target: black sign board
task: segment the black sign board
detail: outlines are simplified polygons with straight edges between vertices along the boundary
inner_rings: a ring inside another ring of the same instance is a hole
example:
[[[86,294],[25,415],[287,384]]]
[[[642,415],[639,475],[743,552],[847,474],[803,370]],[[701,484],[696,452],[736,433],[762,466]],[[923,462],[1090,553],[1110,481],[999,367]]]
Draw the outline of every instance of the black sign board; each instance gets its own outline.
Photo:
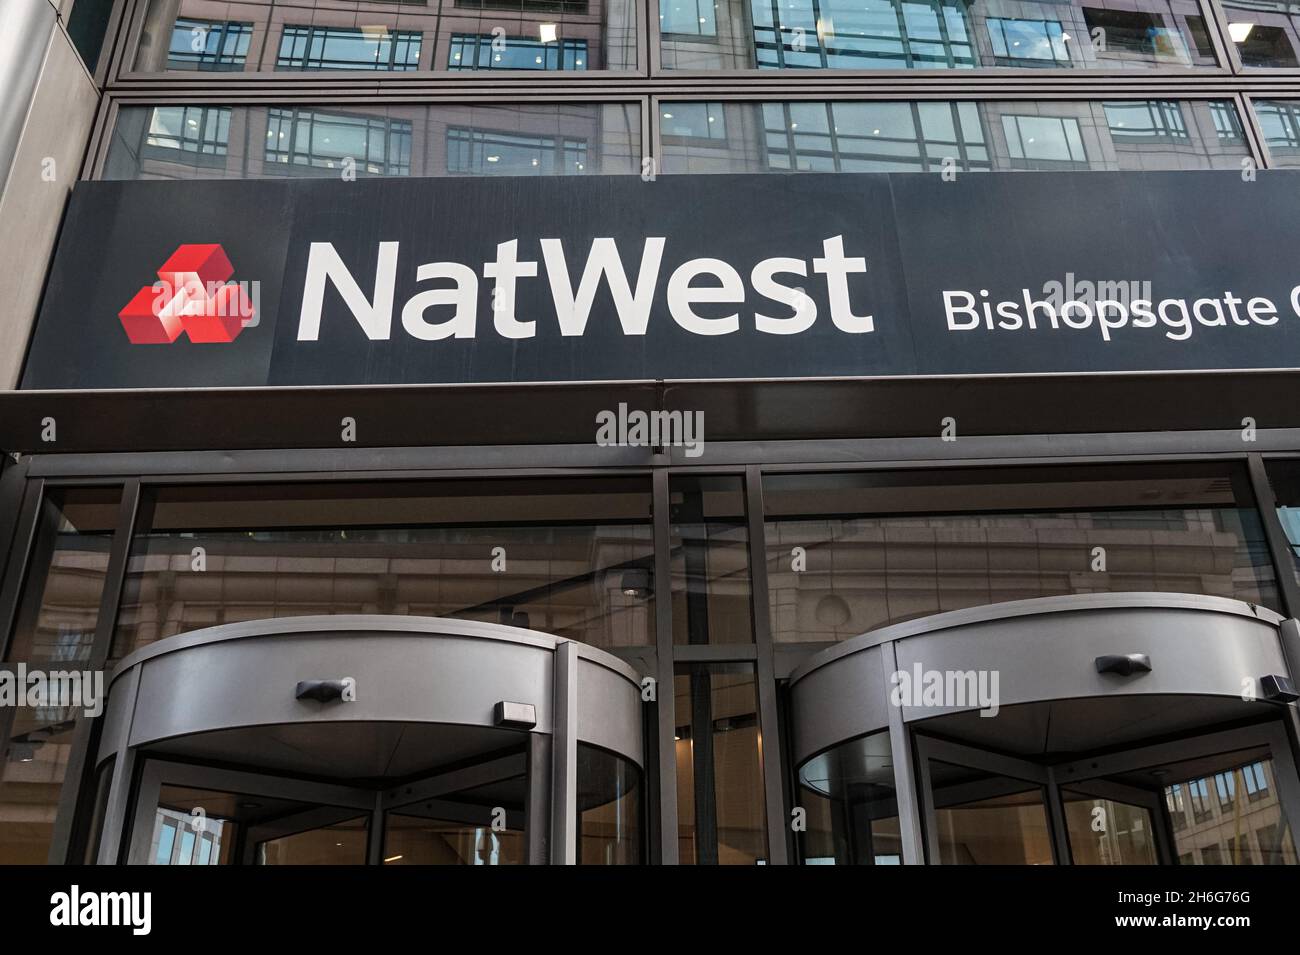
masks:
[[[86,182],[75,187],[21,387],[55,389],[952,375],[1286,368],[1300,365],[1300,174],[1217,172],[979,174],[887,174],[617,177],[157,182]]]

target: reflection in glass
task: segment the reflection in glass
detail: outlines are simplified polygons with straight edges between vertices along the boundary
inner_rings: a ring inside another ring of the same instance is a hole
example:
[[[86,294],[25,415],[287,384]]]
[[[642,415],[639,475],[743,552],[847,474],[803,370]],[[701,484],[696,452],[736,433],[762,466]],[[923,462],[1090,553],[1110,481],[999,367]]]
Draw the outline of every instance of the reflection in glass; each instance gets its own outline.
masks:
[[[932,760],[930,764],[939,862],[946,865],[1054,865],[1044,789],[1037,784],[972,768]]]
[[[1086,784],[1078,787],[1062,787],[1061,794],[1072,860],[1075,865],[1158,865],[1158,855],[1155,840],[1155,823],[1151,810],[1142,805],[1097,795]]]
[[[452,617],[523,626],[602,647],[649,644],[654,609],[653,556],[648,479],[575,478],[556,481],[503,480],[310,485],[202,486],[160,488],[144,501],[129,562],[114,646],[114,658],[165,637],[221,623],[312,614],[371,613]],[[505,562],[494,569],[494,548],[504,548]],[[195,570],[195,548],[202,548],[203,570]]]
[[[1019,170],[1088,170],[1240,168],[1240,160],[1251,155],[1235,106],[1229,100],[1195,101],[1150,100],[1091,102],[983,101],[979,102],[835,101],[765,102],[661,102],[659,121],[663,142],[664,173],[803,172],[867,172]]]
[[[1295,68],[1300,66],[1297,50],[1300,50],[1300,8],[1287,0],[1221,0],[1220,5],[1228,22],[1229,38],[1235,45],[1243,66],[1250,68]]]
[[[740,477],[682,476],[671,480],[672,618],[675,644],[753,643],[750,606],[751,596],[743,482]]]
[[[1197,764],[1196,775],[1189,775],[1187,766],[1156,767],[1146,773],[1162,790],[1174,834],[1175,852],[1183,865],[1297,865],[1297,849],[1292,823],[1283,810],[1276,785],[1274,761],[1264,753],[1229,753]]]
[[[1252,103],[1268,147],[1272,165],[1279,167],[1300,167],[1300,100],[1257,100]]]
[[[757,712],[757,685],[752,664],[683,664],[676,667],[675,686],[677,792],[680,860],[683,864],[756,864],[766,860],[765,811],[763,792],[761,736]]]
[[[659,0],[661,59],[666,68],[690,70],[818,69],[853,70],[1011,68],[1096,69],[1151,69],[1217,65],[1201,9],[1194,0],[1135,0],[1133,9],[1114,9],[1101,3],[1022,0],[726,0],[716,3],[697,0]]]
[[[640,117],[636,104],[574,104],[377,106],[313,105],[253,106],[124,106],[119,109],[103,173],[104,179],[260,179],[287,175],[337,178],[345,166],[361,177],[434,177],[454,175],[626,175],[640,173]]]
[[[764,483],[766,549],[773,637],[779,641],[834,641],[919,616],[1019,599],[1077,593],[1149,591],[1224,596],[1270,607],[1280,606],[1263,528],[1242,474],[1216,465],[1186,464],[1175,468],[1044,468],[1022,471],[891,472],[768,476]],[[1107,560],[1104,572],[1091,567],[1093,548],[1104,547]],[[796,570],[791,556],[795,547],[803,548],[806,565]]]
[[[888,730],[882,731],[843,743],[805,763],[798,772],[801,785],[798,803],[808,810],[808,827],[799,840],[803,864],[876,865],[900,865],[902,856],[892,754]]]
[[[132,70],[139,72],[183,71],[266,72],[289,70],[333,70],[398,72],[479,69],[544,70],[630,70],[636,68],[636,8],[634,0],[567,0],[539,3],[528,0],[438,0],[380,3],[369,0],[333,0],[328,4],[302,0],[244,0],[237,4],[215,4],[205,0],[148,0]]]
[[[368,817],[354,809],[334,808],[259,794],[234,793],[165,784],[160,787],[147,860],[150,865],[237,865],[244,861],[260,865],[359,865],[365,863]]]
[[[632,762],[598,747],[579,742],[577,776],[578,863],[586,865],[634,865],[642,863],[644,850],[641,772]]]
[[[527,861],[525,807],[527,783],[526,775],[517,775],[398,808],[385,814],[383,865],[524,865]],[[504,826],[500,816],[504,809]]]

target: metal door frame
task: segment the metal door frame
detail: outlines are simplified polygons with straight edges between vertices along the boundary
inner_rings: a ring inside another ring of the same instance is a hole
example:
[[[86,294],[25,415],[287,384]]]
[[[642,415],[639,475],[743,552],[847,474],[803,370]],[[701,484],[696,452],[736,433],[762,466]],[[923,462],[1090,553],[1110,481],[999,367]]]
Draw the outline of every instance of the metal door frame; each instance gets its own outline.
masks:
[[[367,817],[367,860],[371,855],[371,845],[376,839],[374,820],[377,797],[375,792],[363,788],[242,770],[235,770],[145,757],[135,791],[130,830],[126,840],[126,863],[133,865],[150,865],[149,853],[161,787],[165,784],[313,803],[318,807],[288,818],[299,822],[286,829],[278,822],[248,828],[249,835],[258,830],[263,830],[263,840],[292,834],[316,827],[305,817],[318,813],[320,809],[357,811],[345,814],[344,818]],[[240,864],[251,864],[253,840],[247,838]]]
[[[930,766],[931,759],[973,769],[984,770],[1037,785],[1042,788],[1054,864],[1062,865],[1060,810],[1053,797],[1054,789],[1050,767],[1044,765],[967,745],[924,735],[914,730],[913,739],[916,751],[916,763],[924,823],[927,861],[931,865],[942,865],[937,819]],[[1002,787],[989,787],[989,795],[995,795]]]

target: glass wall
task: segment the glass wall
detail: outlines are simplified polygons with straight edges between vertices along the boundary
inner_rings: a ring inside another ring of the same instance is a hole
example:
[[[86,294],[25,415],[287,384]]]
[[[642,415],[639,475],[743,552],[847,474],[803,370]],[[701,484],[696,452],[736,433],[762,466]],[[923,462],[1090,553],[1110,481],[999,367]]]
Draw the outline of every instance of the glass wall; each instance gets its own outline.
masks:
[[[901,865],[902,858],[892,750],[887,729],[843,743],[805,763],[799,770],[800,787],[795,804],[807,811],[807,828],[799,837],[801,862],[805,864],[870,865]]]
[[[739,476],[681,476],[670,483],[672,570],[672,619],[675,645],[753,643],[748,543],[743,482]]]
[[[636,68],[636,0],[556,0],[550,3],[519,0],[298,0],[242,0],[237,4],[198,0],[148,0],[131,61],[135,72],[253,72],[341,70],[377,72],[508,70],[632,70]]]
[[[43,705],[16,705],[9,699],[0,711],[0,731],[4,732],[3,762],[0,766],[0,864],[44,864],[49,851],[78,715],[102,704],[89,664],[121,494],[120,487],[50,489],[41,504],[35,541],[4,662],[7,671],[24,664],[30,681],[36,673],[45,676],[46,699],[23,699]]]
[[[364,613],[442,616],[527,627],[605,648],[652,643],[654,603],[649,480],[642,478],[573,478],[556,481],[488,480],[471,482],[170,487],[156,489],[143,503],[132,548],[113,648],[115,658],[167,636],[222,623],[313,614]]]
[[[773,638],[777,641],[835,641],[901,621],[945,611],[1027,598],[1076,593],[1154,591],[1222,596],[1280,609],[1275,577],[1262,528],[1243,473],[1219,464],[1188,464],[1170,467],[1108,468],[1041,468],[1023,471],[977,470],[767,476],[764,484],[766,553]]]
[[[1269,151],[1272,167],[1300,167],[1300,100],[1255,100],[1253,105]]]
[[[102,176],[106,179],[256,179],[290,177],[344,178],[397,177],[583,175],[640,173],[640,108],[633,103],[571,104],[492,105],[360,106],[337,104],[124,106],[119,110]]]
[[[580,865],[638,865],[644,861],[643,787],[641,771],[631,761],[596,746],[579,742],[577,772],[577,857]]]
[[[1242,159],[1251,155],[1235,105],[1225,100],[1001,101],[909,101],[662,102],[659,119],[663,148],[662,170],[666,173],[806,172],[902,172],[1056,170],[1240,169]]]
[[[1202,9],[1194,0],[1129,0],[1120,4],[1072,0],[1068,2],[1021,0],[690,0],[659,0],[662,61],[667,68],[690,70],[817,69],[882,70],[1004,68],[1043,69],[1171,69],[1217,65]]]
[[[727,864],[750,865],[767,861],[762,770],[762,737],[758,717],[757,681],[752,663],[690,664],[676,666],[675,687],[677,800],[680,862],[684,864]]]

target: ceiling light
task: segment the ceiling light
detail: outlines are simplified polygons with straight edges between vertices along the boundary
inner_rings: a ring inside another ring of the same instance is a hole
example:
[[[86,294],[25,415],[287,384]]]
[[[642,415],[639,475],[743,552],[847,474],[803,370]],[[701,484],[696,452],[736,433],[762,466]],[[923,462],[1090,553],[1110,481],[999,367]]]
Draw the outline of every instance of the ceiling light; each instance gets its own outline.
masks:
[[[557,41],[558,29],[557,24],[551,23],[544,23],[539,25],[539,35],[541,43],[548,43]]]
[[[486,157],[487,161],[491,163],[495,163],[498,162],[500,157],[496,155],[491,155]]]
[[[1244,43],[1252,31],[1255,24],[1252,22],[1231,22],[1228,27],[1230,36],[1233,41],[1238,44]]]
[[[667,119],[671,119],[673,118],[673,114],[666,112],[663,114],[663,118]]]
[[[398,854],[384,859],[384,863],[390,863],[398,861],[404,858],[404,855]]]

